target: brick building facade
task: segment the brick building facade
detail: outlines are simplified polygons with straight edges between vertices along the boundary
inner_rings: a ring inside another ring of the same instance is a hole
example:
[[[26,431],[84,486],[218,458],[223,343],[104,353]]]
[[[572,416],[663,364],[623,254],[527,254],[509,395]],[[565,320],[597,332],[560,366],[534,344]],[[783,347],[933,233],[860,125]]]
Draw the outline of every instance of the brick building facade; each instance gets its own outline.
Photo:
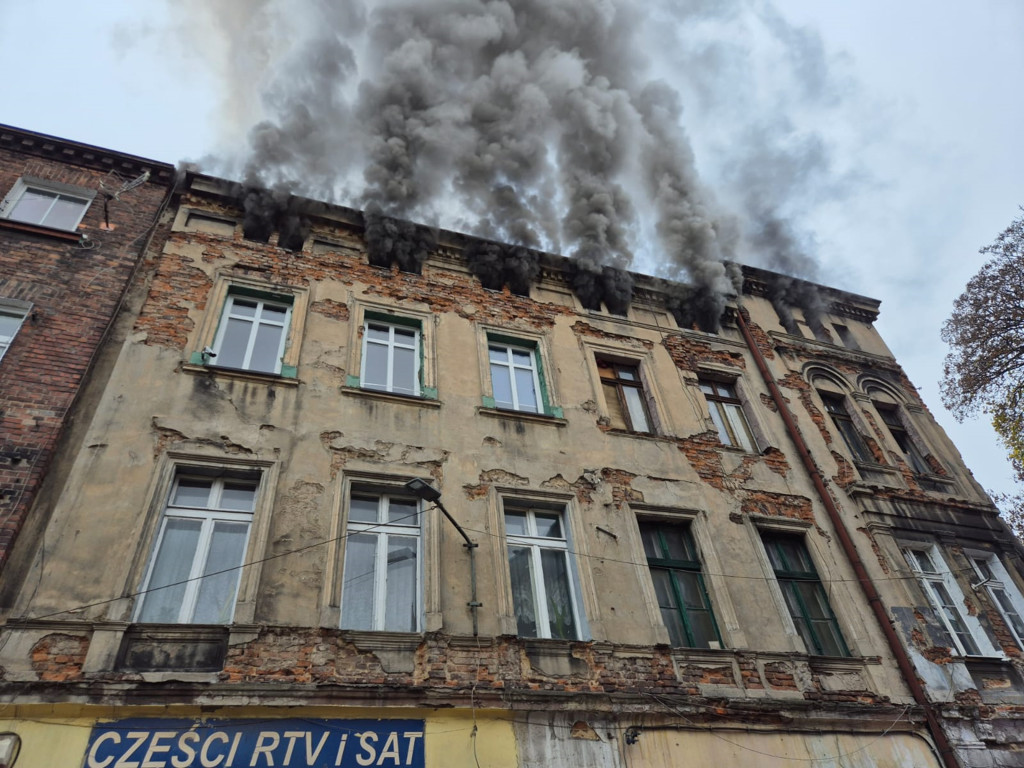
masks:
[[[0,125],[0,271],[0,573],[6,563],[69,417],[69,412],[119,306],[123,294],[175,177],[173,166]],[[122,192],[122,186],[148,173],[145,182]]]
[[[0,691],[12,704],[1,727],[20,733],[25,766],[208,765],[610,766],[724,765],[979,766],[1020,764],[1024,590],[1017,545],[873,327],[879,302],[829,288],[815,288],[820,305],[780,300],[781,276],[747,267],[715,333],[696,328],[681,286],[633,274],[628,304],[581,300],[578,266],[557,256],[517,253],[450,232],[411,232],[339,207],[284,200],[271,220],[246,218],[246,191],[221,180],[190,173],[173,196],[86,394],[80,434],[66,442],[34,511],[47,523],[38,537],[21,540],[0,593],[5,615]]]

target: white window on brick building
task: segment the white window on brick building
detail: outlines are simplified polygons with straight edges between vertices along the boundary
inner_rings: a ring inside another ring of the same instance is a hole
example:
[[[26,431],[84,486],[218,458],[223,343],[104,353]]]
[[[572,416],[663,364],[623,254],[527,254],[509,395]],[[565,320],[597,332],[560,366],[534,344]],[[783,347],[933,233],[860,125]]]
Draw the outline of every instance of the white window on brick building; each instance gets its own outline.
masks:
[[[229,294],[225,303],[213,348],[215,355],[209,363],[221,367],[277,374],[281,373],[282,363],[291,315],[291,305],[283,300],[236,294]]]
[[[12,300],[0,299],[0,359],[2,359],[13,341],[30,309],[30,305]]]
[[[26,177],[22,177],[15,184],[0,206],[0,217],[13,221],[55,229],[73,231],[78,227],[94,196],[94,191],[68,185]]]
[[[534,413],[544,413],[536,353],[534,349],[493,340],[488,343],[488,355],[494,404],[496,408]]]
[[[344,562],[341,598],[341,628],[346,629],[401,632],[418,632],[421,625],[421,518],[419,500],[396,493],[356,490],[352,491],[349,501],[348,523],[344,544]]]
[[[176,475],[162,517],[145,578],[135,621],[149,623],[227,624],[232,622],[241,574],[254,512],[260,473],[253,471],[235,472],[214,477],[190,474],[184,467]]]
[[[954,654],[965,656],[987,656],[1000,655],[992,645],[977,618],[969,613],[965,605],[964,594],[937,547],[929,545],[904,546],[903,552],[923,591],[947,639],[947,643]]]
[[[575,571],[565,523],[565,513],[561,510],[506,503],[504,515],[513,604],[519,636],[576,640],[581,636]]]
[[[403,395],[419,396],[421,392],[421,338],[418,321],[401,322],[379,319],[367,319],[364,326],[363,349],[360,382],[363,388]]]
[[[975,586],[976,590],[984,587],[993,603],[1002,616],[1018,647],[1024,650],[1024,599],[1006,570],[996,555],[985,553],[968,554],[968,556],[980,580]]]

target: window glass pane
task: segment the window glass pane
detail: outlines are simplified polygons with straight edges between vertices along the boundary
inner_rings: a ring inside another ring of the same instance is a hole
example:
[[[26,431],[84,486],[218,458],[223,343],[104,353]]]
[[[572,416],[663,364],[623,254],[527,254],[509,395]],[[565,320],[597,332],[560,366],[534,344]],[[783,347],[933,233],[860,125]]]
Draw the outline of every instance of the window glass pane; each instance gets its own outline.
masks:
[[[726,423],[723,411],[723,404],[716,402],[709,402],[709,413],[718,433],[720,442],[724,445],[735,446],[736,442],[733,438]]]
[[[620,367],[616,367],[617,378],[626,381],[634,382],[639,380],[639,379],[636,369],[631,367],[622,366]]]
[[[231,297],[231,305],[230,314],[237,317],[250,318],[255,318],[257,310],[258,302],[249,300],[240,299],[236,297]]]
[[[1024,640],[1024,621],[1017,612],[1010,598],[1002,588],[995,587],[991,587],[990,591],[1002,609],[1007,621],[1011,626],[1017,636],[1018,640]]]
[[[662,532],[667,545],[667,554],[668,558],[679,561],[689,561],[693,562],[697,560],[695,548],[693,544],[692,539],[686,529],[680,526],[667,525],[662,528]]]
[[[704,648],[709,648],[712,641],[717,642],[718,638],[711,612],[706,610],[696,611],[697,610],[688,612],[688,618],[690,625],[690,631],[693,638],[693,647]]]
[[[416,333],[414,330],[395,327],[393,330],[395,343],[407,346],[415,346]]]
[[[16,334],[19,329],[24,316],[24,313],[16,313],[5,310],[0,310],[0,339],[10,339]]]
[[[417,519],[418,503],[414,500],[390,498],[388,508],[388,521],[410,526],[414,526],[419,524]]]
[[[678,570],[672,572],[681,593],[684,605],[688,611],[695,610],[702,610],[706,608],[705,597],[699,576],[696,572]]]
[[[218,624],[231,623],[240,575],[238,567],[243,561],[249,524],[219,521],[214,524],[214,529],[206,564],[203,574],[215,573],[201,580],[194,614],[192,621],[196,623]]]
[[[221,496],[220,507],[224,509],[243,511],[252,511],[254,506],[256,490],[254,486],[247,484],[225,482]]]
[[[532,353],[526,351],[511,349],[513,365],[520,367],[527,367],[532,368]]]
[[[43,225],[55,228],[70,230],[74,229],[77,225],[81,216],[85,203],[77,199],[60,196],[53,205],[43,221]]]
[[[261,314],[261,321],[284,324],[287,316],[287,308],[279,306],[264,304]]]
[[[230,317],[226,321],[226,326],[217,356],[214,360],[218,366],[237,368],[244,368],[245,355],[253,325],[252,321]]]
[[[975,558],[973,561],[977,568],[983,579],[994,579],[993,573],[987,561],[982,558]]]
[[[388,342],[390,337],[390,327],[385,325],[379,325],[370,323],[367,327],[367,338],[372,341],[381,342]]]
[[[174,493],[172,504],[176,506],[199,508],[205,508],[209,506],[209,500],[212,487],[212,481],[199,479],[185,478],[180,478],[177,482]]]
[[[626,429],[628,424],[625,413],[623,409],[619,394],[619,386],[613,381],[604,381],[603,384],[605,400],[609,414],[609,426],[618,429]]]
[[[648,558],[662,559],[665,555],[662,551],[662,545],[659,537],[658,530],[655,526],[649,525],[641,524],[640,528],[645,554]]]
[[[365,348],[365,362],[363,386],[383,389],[387,388],[388,354],[388,347],[374,344],[367,344]]]
[[[727,416],[732,433],[736,439],[736,446],[744,449],[749,452],[753,452],[754,448],[746,420],[743,414],[741,406],[734,404],[723,404],[725,412]]]
[[[373,630],[374,591],[377,536],[370,534],[350,534],[346,541],[345,564],[343,582],[341,627],[351,629]]]
[[[629,413],[632,430],[636,432],[648,432],[650,431],[645,408],[640,390],[634,387],[622,387],[625,397]]]
[[[536,536],[551,538],[562,538],[560,522],[560,515],[543,514],[537,513],[535,516],[535,520],[537,532]]]
[[[396,348],[393,350],[394,360],[392,386],[392,391],[407,394],[415,394],[415,379],[416,351],[408,348]]]
[[[516,387],[516,391],[518,399],[518,409],[524,411],[537,412],[537,399],[535,390],[532,370],[517,369],[515,369]]]
[[[919,566],[920,570],[926,573],[937,573],[937,571],[928,552],[924,550],[911,550],[913,556],[916,560]]]
[[[527,534],[527,516],[525,512],[511,511],[507,511],[505,514],[506,532],[511,535],[523,535]]]
[[[257,328],[256,337],[247,369],[272,373],[277,371],[280,363],[281,343],[284,330],[283,326],[269,325],[260,323]]]
[[[170,517],[165,519],[163,536],[156,557],[139,617],[140,622],[163,622],[172,623],[178,621],[187,584],[181,582],[189,578],[203,521]],[[172,584],[176,586],[160,588]]]
[[[491,364],[491,376],[493,396],[497,406],[502,407],[513,408],[511,381],[508,367]]]
[[[533,589],[533,583],[531,549],[524,547],[509,546],[508,550],[513,602],[517,621],[517,635],[525,637],[538,637],[535,601]]]
[[[676,602],[669,571],[661,569],[652,569],[651,574],[663,621],[668,631],[671,645],[678,647],[682,647],[688,644],[681,612]]]
[[[378,522],[378,517],[379,499],[375,496],[361,496],[353,494],[350,501],[349,519],[352,521],[363,522]]]
[[[413,537],[389,536],[387,558],[387,588],[384,630],[412,632],[418,629],[417,613],[416,586],[417,566],[416,561],[417,539]]]
[[[489,346],[489,359],[491,362],[502,363],[508,363],[508,355],[507,348],[503,347]]]
[[[37,224],[41,224],[47,212],[56,198],[56,194],[36,189],[28,188],[22,195],[12,209],[8,217],[12,220]]]
[[[575,639],[577,635],[573,610],[573,603],[565,553],[557,550],[540,549],[544,585],[547,596],[547,606],[550,638]]]

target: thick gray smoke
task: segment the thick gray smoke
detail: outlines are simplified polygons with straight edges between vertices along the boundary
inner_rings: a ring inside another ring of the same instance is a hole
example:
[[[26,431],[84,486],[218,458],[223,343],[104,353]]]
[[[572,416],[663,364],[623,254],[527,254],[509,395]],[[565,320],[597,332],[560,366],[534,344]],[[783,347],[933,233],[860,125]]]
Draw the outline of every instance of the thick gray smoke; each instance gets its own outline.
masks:
[[[512,245],[506,250],[482,246],[469,255],[484,284],[524,292],[537,273],[527,254],[550,249],[576,258],[573,285],[585,306],[625,313],[631,299],[632,281],[627,272],[638,250],[654,263],[647,269],[689,284],[691,311],[679,311],[692,323],[715,330],[727,295],[738,289],[726,266],[746,242],[751,248],[775,250],[786,271],[806,273],[807,262],[775,197],[771,176],[745,186],[750,198],[741,205],[747,224],[723,213],[700,180],[683,123],[683,103],[678,89],[667,84],[665,63],[644,59],[650,42],[643,24],[661,12],[684,34],[687,26],[738,13],[747,2],[643,5],[631,0],[379,0],[366,8],[353,0],[223,0],[213,9],[198,5],[191,10],[222,37],[235,121],[246,107],[241,94],[259,95],[263,116],[248,133],[248,149],[233,168],[247,183],[275,190],[269,197],[253,194],[252,211],[281,219],[266,200],[281,202],[285,191],[364,207],[375,263],[396,259],[403,269],[418,270],[427,238],[404,220],[441,224]],[[804,53],[814,47],[770,12],[762,24],[776,40]],[[671,76],[706,86],[707,76],[689,67]],[[805,89],[824,88],[821,79],[806,75]],[[794,68],[804,68],[813,55],[794,55]],[[300,216],[287,238],[292,244],[302,230]],[[518,270],[508,260],[527,259]]]
[[[530,287],[536,280],[540,272],[540,254],[522,246],[476,240],[469,243],[463,250],[471,272],[478,277],[484,287],[493,290],[500,290],[507,285],[513,294],[528,295]]]

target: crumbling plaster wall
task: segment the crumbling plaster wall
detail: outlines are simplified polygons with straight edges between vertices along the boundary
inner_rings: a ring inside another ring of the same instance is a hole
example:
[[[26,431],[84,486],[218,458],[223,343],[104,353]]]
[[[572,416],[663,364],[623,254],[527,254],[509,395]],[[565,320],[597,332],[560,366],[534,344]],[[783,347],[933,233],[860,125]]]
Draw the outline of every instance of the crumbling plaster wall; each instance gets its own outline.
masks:
[[[753,409],[760,455],[720,448],[695,379],[702,366],[740,376],[746,397],[755,406],[768,396],[735,329],[728,328],[718,337],[580,311],[563,301],[541,302],[484,289],[456,263],[436,259],[421,277],[368,266],[360,254],[358,232],[329,230],[337,247],[293,253],[268,245],[176,228],[159,257],[133,333],[126,343],[45,539],[45,556],[15,613],[36,616],[109,599],[115,601],[75,613],[80,618],[130,621],[133,600],[114,600],[137,589],[165,498],[168,456],[262,462],[275,472],[265,549],[250,552],[251,559],[272,558],[258,567],[251,621],[303,627],[323,622],[339,566],[327,544],[343,508],[343,479],[362,473],[428,477],[442,490],[448,508],[479,543],[480,632],[493,636],[509,631],[509,614],[498,611],[506,587],[498,498],[542,494],[568,502],[581,540],[573,541],[591,633],[596,640],[649,644],[668,640],[651,597],[636,528],[636,515],[681,511],[700,525],[704,542],[713,546],[719,569],[708,580],[727,646],[802,652],[801,643],[783,619],[762,560],[754,556],[757,523],[796,525],[813,538],[824,576],[831,576],[847,639],[860,655],[883,655],[884,646],[775,412]],[[308,308],[297,346],[297,380],[234,375],[188,363],[213,312],[209,297],[218,277],[234,277],[308,292]],[[366,394],[348,384],[358,372],[360,307],[383,307],[430,316],[438,403],[426,405]],[[487,374],[481,327],[540,337],[549,394],[565,418],[535,419],[481,413]],[[659,429],[655,436],[622,434],[602,425],[601,389],[593,365],[594,348],[640,360],[653,394]],[[456,635],[470,632],[466,553],[454,531],[438,517],[439,630]],[[891,678],[880,687],[890,692],[901,689]],[[182,207],[206,203],[186,195]]]

